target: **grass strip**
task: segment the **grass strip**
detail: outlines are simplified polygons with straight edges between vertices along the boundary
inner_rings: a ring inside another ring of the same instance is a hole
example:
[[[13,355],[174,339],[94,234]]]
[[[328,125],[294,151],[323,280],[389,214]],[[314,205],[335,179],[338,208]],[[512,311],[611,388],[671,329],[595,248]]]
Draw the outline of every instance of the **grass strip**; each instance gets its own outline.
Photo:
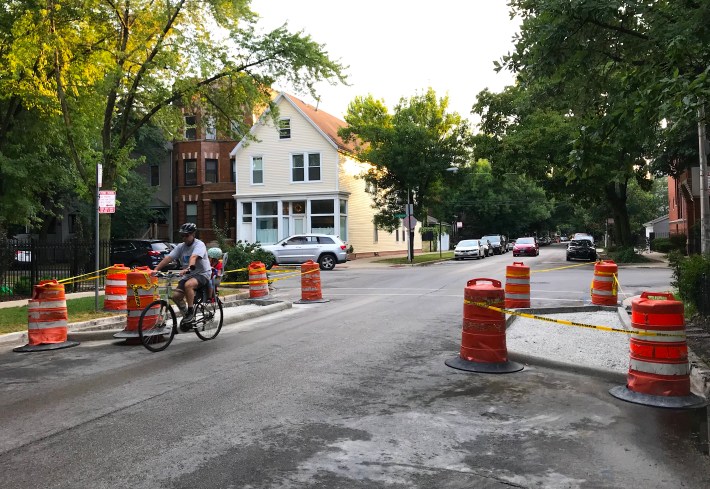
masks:
[[[99,296],[99,311],[95,311],[95,297],[86,297],[66,300],[68,320],[69,323],[85,321],[97,318],[117,315],[117,312],[107,312],[102,310],[103,306],[104,296]],[[28,317],[27,306],[21,306],[5,308],[0,308],[0,334],[21,331],[26,331],[28,326]]]
[[[432,262],[449,259],[453,258],[454,254],[453,251],[446,251],[441,253],[441,257],[439,252],[416,255],[414,255],[414,263],[421,263]],[[408,258],[406,257],[388,258],[374,261],[377,263],[404,264],[409,264]]]

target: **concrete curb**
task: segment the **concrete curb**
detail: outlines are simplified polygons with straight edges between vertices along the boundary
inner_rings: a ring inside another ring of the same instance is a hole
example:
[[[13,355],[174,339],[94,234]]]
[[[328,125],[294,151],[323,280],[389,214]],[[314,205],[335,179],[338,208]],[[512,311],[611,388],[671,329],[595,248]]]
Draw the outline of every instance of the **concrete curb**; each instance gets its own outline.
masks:
[[[522,313],[542,315],[547,314],[599,311],[616,311],[625,329],[631,329],[630,308],[632,297],[624,300],[622,305],[617,307],[592,305],[586,306],[569,306],[542,308],[523,308],[515,310]],[[707,399],[710,399],[710,368],[688,347],[688,357],[690,368],[691,391]],[[626,376],[620,377],[617,372],[609,371],[587,367],[572,366],[568,364],[526,354],[517,354],[511,351],[510,356],[519,362],[564,369],[573,371],[586,372],[596,375],[600,375],[618,380],[620,378],[625,382]],[[506,330],[515,320],[517,316],[511,314],[506,320]]]
[[[115,340],[114,334],[125,329],[126,319],[125,315],[101,318],[83,322],[71,323],[67,325],[67,339],[71,341],[87,342],[94,341]],[[291,302],[268,299],[239,299],[233,297],[223,304],[223,308],[230,308],[242,305],[252,304],[262,306],[257,310],[247,311],[235,318],[225,319],[224,327],[246,320],[281,311],[293,307]],[[0,346],[4,345],[21,346],[28,342],[27,331],[0,335]]]

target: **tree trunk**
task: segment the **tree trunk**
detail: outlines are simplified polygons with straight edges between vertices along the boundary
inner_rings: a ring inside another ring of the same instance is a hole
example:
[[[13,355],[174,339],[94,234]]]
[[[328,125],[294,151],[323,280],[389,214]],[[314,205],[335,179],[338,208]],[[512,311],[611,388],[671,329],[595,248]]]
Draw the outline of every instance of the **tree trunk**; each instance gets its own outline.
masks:
[[[621,183],[611,182],[605,186],[605,194],[611,210],[614,221],[614,232],[619,244],[622,248],[633,247],[634,243],[630,227],[627,205],[627,183]]]

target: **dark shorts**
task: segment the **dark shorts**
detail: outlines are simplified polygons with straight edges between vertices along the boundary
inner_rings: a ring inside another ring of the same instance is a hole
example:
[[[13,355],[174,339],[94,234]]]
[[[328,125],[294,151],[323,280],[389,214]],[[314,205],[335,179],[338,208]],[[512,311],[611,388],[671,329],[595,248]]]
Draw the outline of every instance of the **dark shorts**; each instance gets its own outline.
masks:
[[[188,275],[182,278],[177,285],[176,289],[184,293],[185,292],[184,285],[189,279],[195,278],[198,282],[198,290],[204,287],[210,282],[207,278],[200,274],[193,275]]]

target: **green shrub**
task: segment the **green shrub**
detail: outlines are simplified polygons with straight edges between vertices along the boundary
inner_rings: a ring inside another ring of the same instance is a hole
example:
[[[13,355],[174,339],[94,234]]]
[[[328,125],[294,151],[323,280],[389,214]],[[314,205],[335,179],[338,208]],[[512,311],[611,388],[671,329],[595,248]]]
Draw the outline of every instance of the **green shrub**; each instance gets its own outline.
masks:
[[[620,248],[613,251],[609,251],[609,255],[612,260],[618,263],[642,263],[650,261],[641,255],[637,254],[633,247],[629,247],[627,248]]]
[[[251,262],[263,262],[267,269],[270,269],[275,260],[272,253],[262,249],[260,243],[247,243],[240,240],[233,246],[228,246],[222,249],[228,253],[227,271],[232,270],[246,269]],[[248,282],[248,270],[226,273],[223,282]]]
[[[651,241],[651,250],[662,253],[667,253],[674,250],[672,247],[671,242],[669,238],[656,238]]]
[[[13,294],[20,296],[32,296],[32,283],[30,277],[20,277],[15,283],[13,289]]]
[[[703,316],[710,316],[710,256],[706,255],[692,255],[688,257],[683,257],[678,254],[669,256],[669,261],[673,269],[673,280],[670,284],[677,289],[681,300],[691,306],[689,310],[694,310]]]

